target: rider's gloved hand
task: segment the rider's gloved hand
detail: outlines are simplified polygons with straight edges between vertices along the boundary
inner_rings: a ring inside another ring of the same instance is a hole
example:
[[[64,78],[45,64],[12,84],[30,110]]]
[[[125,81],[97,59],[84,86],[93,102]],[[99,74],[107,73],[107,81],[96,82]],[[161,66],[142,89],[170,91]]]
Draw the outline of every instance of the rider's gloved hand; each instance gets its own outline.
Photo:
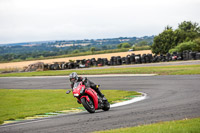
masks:
[[[99,85],[96,85],[96,88],[99,88]]]

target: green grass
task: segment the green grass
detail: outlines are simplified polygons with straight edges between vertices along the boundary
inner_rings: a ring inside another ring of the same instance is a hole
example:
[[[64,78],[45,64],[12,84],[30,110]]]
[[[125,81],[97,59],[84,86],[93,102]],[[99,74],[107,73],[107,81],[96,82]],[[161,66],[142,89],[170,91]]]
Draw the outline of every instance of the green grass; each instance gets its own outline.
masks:
[[[1,123],[6,120],[9,120],[23,118],[30,116],[33,116],[37,114],[41,114],[49,112],[53,112],[57,111],[66,110],[73,108],[82,107],[82,105],[78,104],[76,98],[73,97],[72,93],[68,95],[65,94],[66,90],[56,89],[49,89],[45,90],[41,89],[36,89],[32,90],[32,89],[28,90],[24,89],[0,89],[0,123]],[[139,95],[139,93],[132,91],[109,90],[108,90],[103,90],[102,92],[104,93],[108,100],[112,103],[112,102],[123,98],[127,96],[134,95]]]
[[[154,124],[148,125],[139,126],[135,127],[125,128],[116,129],[104,131],[96,132],[94,133],[199,133],[200,131],[200,118],[193,118],[195,119],[180,120],[176,121],[162,122]]]
[[[97,69],[95,68],[91,70],[85,70],[79,69],[69,70],[45,71],[32,72],[16,73],[0,74],[0,77],[20,77],[39,76],[55,76],[62,75],[67,76],[72,72],[76,72],[80,75],[86,75],[105,74],[149,74],[168,75],[187,75],[196,74],[200,74],[200,65],[178,65],[176,66],[162,66],[144,67],[137,67],[119,68],[115,68]]]

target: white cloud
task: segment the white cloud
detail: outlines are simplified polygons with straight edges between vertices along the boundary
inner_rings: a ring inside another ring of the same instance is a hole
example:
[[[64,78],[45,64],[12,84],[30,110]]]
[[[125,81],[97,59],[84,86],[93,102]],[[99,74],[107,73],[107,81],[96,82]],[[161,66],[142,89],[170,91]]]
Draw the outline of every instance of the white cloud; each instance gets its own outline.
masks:
[[[170,0],[166,1],[152,0],[84,0],[14,0],[0,0],[0,43],[2,43],[32,41],[49,40],[64,40],[94,38],[104,38],[124,36],[134,36],[155,35],[161,32],[165,26],[169,25],[176,28],[180,22],[187,20],[199,23],[200,19],[198,14],[200,11],[200,2],[197,0]]]

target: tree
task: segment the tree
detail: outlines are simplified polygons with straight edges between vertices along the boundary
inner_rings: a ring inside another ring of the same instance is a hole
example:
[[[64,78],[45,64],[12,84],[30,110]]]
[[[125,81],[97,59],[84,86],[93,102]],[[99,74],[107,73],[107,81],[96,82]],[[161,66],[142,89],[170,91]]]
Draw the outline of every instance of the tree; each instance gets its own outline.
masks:
[[[133,45],[138,46],[144,46],[148,45],[148,42],[146,41],[141,41]]]
[[[131,47],[130,43],[129,43],[125,42],[127,43],[121,43],[117,45],[117,47],[118,49],[123,48],[130,48]]]
[[[78,50],[73,50],[75,51],[71,52],[75,54],[81,52]]]
[[[200,51],[200,38],[195,39],[194,41],[190,41],[181,43],[174,48],[169,50],[170,53],[177,52],[182,52],[186,50],[195,51]]]
[[[122,43],[122,48],[130,48],[132,46],[128,43]]]
[[[93,54],[96,49],[95,48],[95,47],[91,47],[90,50]]]
[[[200,37],[194,40],[195,45],[194,46],[193,51],[197,51],[200,52]]]
[[[122,43],[121,43],[117,45],[117,48],[120,49],[122,48]]]
[[[200,37],[200,28],[197,23],[193,23],[190,21],[186,21],[182,22],[180,25],[179,23],[178,29],[174,32],[176,32],[176,35],[178,39],[178,43],[180,43],[194,40],[195,38]]]
[[[165,29],[164,31],[157,36],[154,37],[154,41],[152,46],[151,49],[152,47],[152,52],[156,54],[166,54],[168,51],[176,46],[175,39],[176,41],[176,37],[173,30],[171,29]]]
[[[181,31],[182,30],[186,32],[192,32],[190,31],[200,33],[200,26],[199,28],[198,23],[193,23],[190,21],[185,21],[181,23],[181,25],[180,23],[178,27]]]
[[[151,48],[153,53],[158,54],[166,54],[169,50],[174,48],[178,45],[184,42],[190,42],[190,43],[187,44],[191,44],[191,41],[192,41],[197,38],[200,37],[200,28],[197,23],[193,23],[190,21],[185,21],[181,23],[175,31],[174,32],[172,28],[173,27],[167,26],[164,31],[157,36],[154,37],[154,39],[153,44]],[[180,46],[185,47],[186,45],[185,43]]]
[[[168,51],[171,53],[176,52],[182,52],[186,50],[192,50],[193,46],[194,48],[195,43],[191,41],[187,42],[185,42],[181,43],[177,46],[174,48]]]

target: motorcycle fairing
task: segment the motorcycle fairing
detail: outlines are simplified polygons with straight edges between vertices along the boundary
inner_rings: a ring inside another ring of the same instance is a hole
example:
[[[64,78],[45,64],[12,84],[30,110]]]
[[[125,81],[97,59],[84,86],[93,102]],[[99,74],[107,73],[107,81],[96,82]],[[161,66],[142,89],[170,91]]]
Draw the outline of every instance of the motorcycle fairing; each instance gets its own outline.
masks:
[[[94,104],[95,109],[98,109],[98,97],[96,92],[90,88],[87,88],[85,91],[86,94],[89,94],[87,95],[82,96],[80,99],[83,97],[87,97],[86,98],[89,103],[90,100],[88,96],[89,95],[90,96],[92,97]]]

